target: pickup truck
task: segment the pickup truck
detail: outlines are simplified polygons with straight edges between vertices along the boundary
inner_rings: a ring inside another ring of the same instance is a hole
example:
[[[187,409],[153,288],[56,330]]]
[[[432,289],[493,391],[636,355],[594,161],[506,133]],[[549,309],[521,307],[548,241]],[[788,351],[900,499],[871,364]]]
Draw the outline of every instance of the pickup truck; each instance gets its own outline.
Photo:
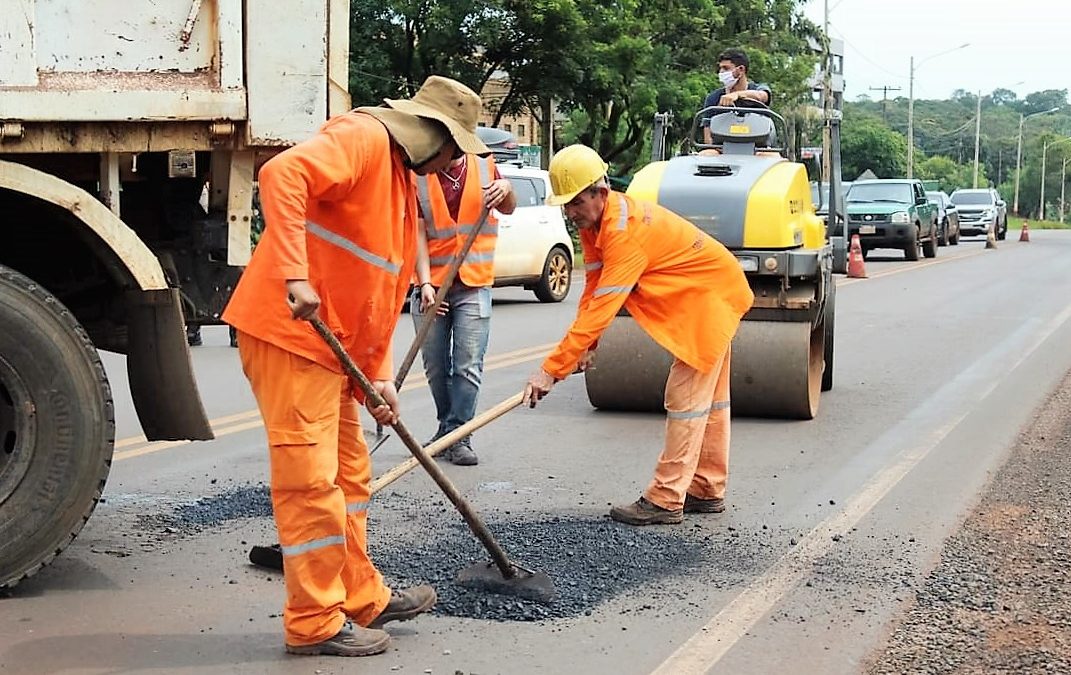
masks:
[[[846,195],[846,208],[848,220],[849,238],[858,233],[864,257],[874,248],[894,248],[903,250],[907,260],[919,260],[919,249],[927,259],[936,257],[939,237],[939,231],[936,206],[929,201],[921,181],[910,179],[879,179],[854,182]]]

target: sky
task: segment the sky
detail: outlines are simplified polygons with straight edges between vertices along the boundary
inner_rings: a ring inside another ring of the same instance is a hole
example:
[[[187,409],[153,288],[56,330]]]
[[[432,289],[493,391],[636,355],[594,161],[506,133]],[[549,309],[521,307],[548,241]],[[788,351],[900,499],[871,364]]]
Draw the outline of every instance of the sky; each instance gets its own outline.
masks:
[[[992,2],[988,0],[828,0],[831,36],[845,40],[845,98],[853,102],[861,93],[880,101],[882,91],[869,91],[871,87],[901,87],[900,91],[888,91],[889,98],[908,95],[910,56],[915,56],[914,94],[916,99],[947,99],[956,88],[987,94],[997,88],[1011,89],[1020,96],[1047,89],[1071,89],[1071,0],[1015,0],[1011,2]],[[823,25],[824,0],[808,0],[804,13],[819,26]]]

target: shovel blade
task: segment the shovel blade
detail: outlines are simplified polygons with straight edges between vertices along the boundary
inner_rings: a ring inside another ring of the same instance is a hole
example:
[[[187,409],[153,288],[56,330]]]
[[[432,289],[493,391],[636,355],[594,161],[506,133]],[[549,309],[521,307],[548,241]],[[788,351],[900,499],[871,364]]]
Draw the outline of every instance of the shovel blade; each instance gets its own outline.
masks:
[[[479,591],[520,598],[550,605],[558,596],[553,582],[545,572],[529,570],[518,566],[513,566],[514,575],[508,578],[504,576],[498,566],[491,562],[481,562],[466,567],[459,572],[456,580],[459,585]]]

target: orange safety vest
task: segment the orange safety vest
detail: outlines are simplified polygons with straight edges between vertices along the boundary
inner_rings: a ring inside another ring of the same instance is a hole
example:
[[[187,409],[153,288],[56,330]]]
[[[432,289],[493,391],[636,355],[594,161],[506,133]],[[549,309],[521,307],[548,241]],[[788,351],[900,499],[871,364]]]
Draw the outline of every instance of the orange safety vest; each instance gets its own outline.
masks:
[[[483,202],[483,186],[488,185],[494,174],[493,159],[470,155],[467,162],[465,183],[456,222],[450,215],[440,181],[429,180],[427,176],[416,176],[417,198],[423,213],[432,284],[441,287],[452,260],[461,250],[467,237],[479,219]],[[497,219],[490,214],[458,271],[458,279],[468,287],[475,288],[492,286],[494,282],[493,263],[498,233]]]
[[[754,297],[737,258],[721,244],[687,220],[658,205],[641,202],[611,191],[598,228],[581,230],[581,241],[588,275],[577,316],[565,337],[543,364],[544,371],[561,380],[574,371],[582,354],[593,346],[623,306],[656,342],[683,362],[705,374],[722,361],[743,315],[751,308]]]
[[[261,204],[267,226],[222,317],[238,330],[341,373],[336,357],[308,322],[291,319],[285,284],[287,279],[308,279],[322,300],[319,315],[370,379],[393,379],[390,341],[416,264],[416,202],[411,173],[382,123],[367,114],[351,111],[328,120],[314,137],[287,150],[268,161],[259,172]]]

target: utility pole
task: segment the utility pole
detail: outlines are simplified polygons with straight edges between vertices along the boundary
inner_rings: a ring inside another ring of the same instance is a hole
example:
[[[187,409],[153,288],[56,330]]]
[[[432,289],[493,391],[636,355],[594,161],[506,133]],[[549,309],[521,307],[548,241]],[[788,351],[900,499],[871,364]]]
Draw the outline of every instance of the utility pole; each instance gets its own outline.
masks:
[[[978,186],[979,164],[979,157],[981,109],[981,93],[979,89],[976,99],[976,123],[975,136],[974,159],[973,182],[972,187],[976,189]]]
[[[889,91],[900,91],[901,87],[892,87],[887,85],[880,87],[870,87],[869,89],[873,91],[883,91],[882,106],[882,114],[883,122],[887,122],[887,95]]]
[[[907,178],[913,178],[914,135],[914,96],[913,91],[915,62],[912,54],[909,63],[909,88],[907,141],[908,145],[907,152]]]

